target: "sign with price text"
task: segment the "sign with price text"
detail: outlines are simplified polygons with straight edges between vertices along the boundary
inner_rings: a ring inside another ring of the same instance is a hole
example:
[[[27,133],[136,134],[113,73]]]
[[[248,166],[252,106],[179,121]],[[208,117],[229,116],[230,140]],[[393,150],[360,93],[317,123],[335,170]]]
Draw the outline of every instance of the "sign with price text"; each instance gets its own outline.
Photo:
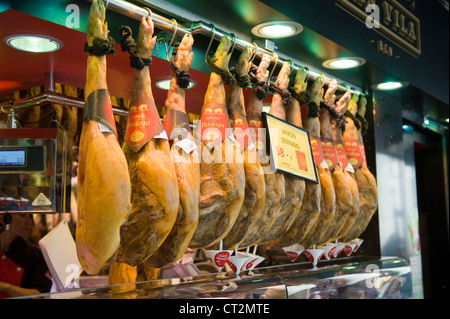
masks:
[[[318,179],[315,168],[309,136],[307,131],[284,121],[267,113],[263,112],[262,116],[267,132],[267,141],[270,151],[270,164],[273,170],[278,170],[295,175],[314,182],[318,183]]]

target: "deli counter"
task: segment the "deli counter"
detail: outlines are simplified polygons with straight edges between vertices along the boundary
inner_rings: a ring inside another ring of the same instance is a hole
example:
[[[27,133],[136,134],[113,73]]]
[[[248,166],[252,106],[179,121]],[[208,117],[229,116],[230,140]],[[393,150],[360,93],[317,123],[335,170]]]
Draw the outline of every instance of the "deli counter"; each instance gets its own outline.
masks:
[[[177,277],[119,285],[88,286],[102,281],[98,276],[81,277],[81,288],[31,296],[26,298],[41,299],[205,299],[240,299],[244,300],[281,299],[407,299],[412,298],[412,281],[411,268],[404,259],[396,257],[356,257],[341,257],[331,260],[319,261],[316,268],[309,262],[297,262],[288,264],[256,268],[250,271],[243,271],[237,275],[232,271],[227,271],[183,277]]]

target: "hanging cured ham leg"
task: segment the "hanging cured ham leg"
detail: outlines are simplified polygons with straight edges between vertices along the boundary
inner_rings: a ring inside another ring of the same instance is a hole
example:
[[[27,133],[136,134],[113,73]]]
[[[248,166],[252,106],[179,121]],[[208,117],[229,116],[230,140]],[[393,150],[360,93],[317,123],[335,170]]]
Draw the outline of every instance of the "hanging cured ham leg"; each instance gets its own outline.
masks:
[[[131,208],[130,201],[131,186],[126,159],[119,145],[115,133],[115,125],[106,80],[106,57],[97,51],[88,55],[85,91],[86,101],[84,113],[84,120],[80,140],[78,176],[78,216],[76,232],[76,247],[79,260],[84,270],[89,274],[96,274],[107,265],[108,261],[116,251],[119,245],[120,239],[119,228],[126,220]],[[88,17],[87,46],[92,48],[95,43],[107,41],[108,33],[107,25],[104,21],[105,15],[105,8],[102,1],[93,0]]]
[[[270,64],[270,57],[264,54],[257,68],[254,64],[250,73],[252,76],[251,81],[253,86],[250,93],[249,102],[247,106],[247,119],[249,126],[252,139],[256,146],[256,150],[259,160],[266,160],[265,141],[265,132],[263,128],[261,116],[263,104],[262,101],[266,95],[269,86],[266,83],[269,75],[268,68]],[[266,194],[263,209],[256,217],[256,221],[250,225],[246,234],[243,240],[240,244],[240,247],[247,247],[253,245],[259,237],[263,226],[267,209],[273,205],[272,185],[265,185],[268,179],[268,175],[264,175],[264,182]],[[263,171],[265,170],[265,165],[261,164]]]
[[[341,229],[346,222],[349,215],[352,211],[353,207],[353,197],[351,188],[346,179],[344,169],[338,163],[338,159],[334,143],[331,122],[332,115],[337,114],[334,107],[335,101],[335,92],[337,88],[337,84],[336,80],[332,80],[328,86],[327,90],[325,93],[319,114],[320,124],[320,135],[324,157],[332,174],[332,179],[336,197],[335,210],[335,214],[323,240],[332,241],[336,239]]]
[[[359,116],[363,118],[365,114],[367,101],[363,96],[361,99],[359,109],[357,103],[358,97],[355,93],[348,105],[347,114],[348,115],[343,134],[344,142],[357,140],[361,153],[361,164],[358,163],[354,166],[356,181],[358,185],[360,204],[360,208],[359,215],[354,225],[345,238],[345,240],[350,240],[360,236],[363,231],[365,230],[373,215],[376,211],[378,206],[378,196],[376,180],[374,176],[368,168],[364,154],[364,147],[361,129],[361,125],[356,118],[356,113],[359,112]]]
[[[313,228],[308,234],[300,243],[306,248],[310,247],[312,245],[318,245],[326,241],[326,232],[335,214],[335,210],[336,196],[330,171],[323,159],[323,155],[318,156],[314,156],[314,160],[318,175],[321,187],[320,208],[320,214]],[[319,107],[323,94],[323,77],[319,76],[314,82],[311,88],[311,99],[307,106],[307,112],[305,120],[305,128],[309,131],[312,145],[313,143],[313,152],[321,154],[320,133],[320,122],[318,116]]]
[[[178,184],[180,203],[177,218],[175,224],[167,238],[152,256],[146,260],[146,264],[155,267],[159,268],[177,261],[182,258],[194,233],[198,223],[199,184],[200,178],[199,154],[192,135],[190,131],[189,123],[187,118],[185,104],[185,87],[179,87],[188,83],[181,83],[182,79],[181,74],[185,74],[189,71],[193,56],[192,49],[193,37],[186,33],[176,51],[176,55],[172,57],[172,63],[175,69],[180,71],[173,74],[165,103],[166,109],[164,121],[164,127],[171,140],[171,154],[173,159],[178,180]]]
[[[264,206],[266,197],[264,175],[255,146],[249,135],[248,125],[246,115],[243,88],[250,84],[246,82],[251,65],[250,59],[252,55],[249,45],[242,51],[235,69],[235,73],[237,80],[236,84],[230,86],[227,104],[230,121],[234,134],[235,138],[240,144],[244,164],[245,178],[245,195],[242,207],[239,213],[237,220],[228,234],[223,240],[223,249],[233,249],[238,248],[240,243],[256,221]]]
[[[130,105],[123,147],[123,151],[127,159],[132,188],[131,198],[132,210],[127,221],[120,229],[121,242],[116,257],[116,261],[135,266],[149,258],[163,242],[171,231],[177,217],[179,205],[179,198],[177,177],[171,155],[168,140],[164,138],[163,129],[152,95],[149,65],[151,60],[151,53],[157,38],[153,36],[153,23],[150,17],[141,19],[135,53],[131,56],[138,60],[131,63],[134,69],[130,94]]]
[[[318,184],[310,181],[305,181],[305,189],[301,207],[298,215],[289,229],[278,240],[273,243],[273,246],[281,248],[293,245],[298,243],[302,243],[302,240],[308,236],[319,218],[320,212],[321,187],[319,178]],[[309,103],[311,94],[320,95],[320,90],[323,85],[323,77],[318,77],[311,88],[311,92],[306,92],[306,87],[307,83],[303,81],[296,82],[294,86],[295,97],[299,101],[299,105],[305,104]],[[306,69],[299,69],[301,78],[305,79],[307,75]],[[301,121],[301,111],[298,110],[296,117],[300,116],[300,118],[297,122]],[[302,126],[307,130],[307,125]],[[296,112],[293,108],[291,112]],[[309,134],[312,134],[310,130]],[[318,134],[318,131],[314,133]]]
[[[271,171],[270,164],[264,149],[264,153],[259,153],[261,162],[265,173],[266,197],[264,208],[259,217],[252,231],[248,233],[240,247],[248,247],[262,242],[274,223],[279,213],[285,197],[285,191],[284,174],[281,172],[275,172]],[[269,113],[283,119],[285,118],[285,111],[283,105],[283,99],[280,93],[276,92],[273,96]],[[255,99],[250,99],[248,109],[248,118],[257,120],[262,111],[262,103]],[[285,63],[282,67],[277,77],[277,84],[282,83],[286,88],[288,81],[288,77],[290,70],[289,63]],[[259,67],[266,67],[262,60]],[[257,86],[255,86],[252,94],[256,94]]]
[[[331,119],[331,128],[339,162],[336,168],[340,167],[343,173],[344,183],[349,186],[352,194],[352,208],[345,222],[335,237],[329,240],[339,239],[346,236],[354,224],[359,214],[359,193],[354,172],[352,165],[348,163],[348,159],[345,151],[342,134],[342,130],[345,125],[345,119],[344,114],[346,111],[348,103],[351,97],[351,93],[348,91],[335,103],[335,112]],[[336,177],[333,173],[333,182]]]
[[[305,179],[289,174],[284,174],[285,186],[285,199],[277,218],[272,227],[263,241],[271,245],[270,242],[279,238],[288,230],[296,219],[299,213],[301,208],[305,190]],[[290,99],[290,105],[286,105],[286,121],[298,127],[302,128],[302,123],[300,105],[298,99]],[[295,76],[293,85],[294,87],[294,92],[298,94],[301,92],[305,91],[307,82],[305,83],[306,71],[300,67]],[[288,83],[280,82],[279,87],[285,90],[287,89]]]
[[[220,70],[224,72],[228,70],[228,64],[230,57],[228,53],[232,42],[224,35],[219,44],[212,61],[215,67],[210,77],[200,117],[200,123],[197,127],[196,136],[200,141],[201,159],[200,172],[199,222],[189,247],[194,248],[205,248],[219,242],[228,234],[237,218],[243,203],[245,188],[245,174],[239,147],[232,136],[226,107],[226,99],[224,83],[221,74],[216,73]]]

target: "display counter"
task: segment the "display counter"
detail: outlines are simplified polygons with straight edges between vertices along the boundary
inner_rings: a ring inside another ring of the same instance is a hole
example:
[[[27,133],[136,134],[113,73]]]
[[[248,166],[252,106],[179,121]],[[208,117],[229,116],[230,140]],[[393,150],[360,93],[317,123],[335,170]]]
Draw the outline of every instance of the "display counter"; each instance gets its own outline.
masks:
[[[32,296],[27,298],[40,299],[186,299],[218,298],[241,299],[402,299],[412,298],[412,291],[411,268],[404,259],[396,257],[341,257],[336,259],[320,261],[317,267],[312,267],[311,263],[305,262],[266,267],[256,268],[251,272],[245,271],[236,276],[234,272],[227,272],[141,282],[123,285],[109,285],[76,289]]]

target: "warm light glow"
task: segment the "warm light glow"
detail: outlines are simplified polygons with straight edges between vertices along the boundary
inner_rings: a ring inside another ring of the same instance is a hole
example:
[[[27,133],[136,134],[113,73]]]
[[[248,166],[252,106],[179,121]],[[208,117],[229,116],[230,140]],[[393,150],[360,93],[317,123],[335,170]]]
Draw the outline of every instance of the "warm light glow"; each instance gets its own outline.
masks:
[[[46,36],[26,34],[20,34],[16,35],[6,36],[3,41],[13,48],[23,51],[38,53],[52,52],[57,50],[62,47],[62,42],[54,38]]]
[[[300,33],[303,29],[302,25],[294,22],[288,21],[274,21],[272,22],[267,22],[259,24],[252,28],[251,32],[255,35],[259,37],[268,38],[278,38],[289,37]]]
[[[345,69],[357,67],[362,65],[366,62],[364,59],[357,57],[353,57],[349,58],[338,58],[327,60],[322,63],[323,66],[330,69]]]
[[[268,113],[269,113],[271,106],[272,105],[263,105],[263,107],[262,111]]]
[[[258,31],[265,36],[270,37],[290,36],[291,35],[297,30],[291,26],[285,25],[268,25],[270,26],[263,27]]]
[[[403,83],[399,82],[386,82],[378,84],[376,88],[379,90],[391,90],[398,89],[403,87]]]
[[[168,90],[170,87],[170,79],[164,79],[166,80],[162,80],[155,82],[156,87],[157,87],[161,89]],[[191,81],[190,81],[188,86],[187,89],[189,89],[195,86],[195,82]]]

